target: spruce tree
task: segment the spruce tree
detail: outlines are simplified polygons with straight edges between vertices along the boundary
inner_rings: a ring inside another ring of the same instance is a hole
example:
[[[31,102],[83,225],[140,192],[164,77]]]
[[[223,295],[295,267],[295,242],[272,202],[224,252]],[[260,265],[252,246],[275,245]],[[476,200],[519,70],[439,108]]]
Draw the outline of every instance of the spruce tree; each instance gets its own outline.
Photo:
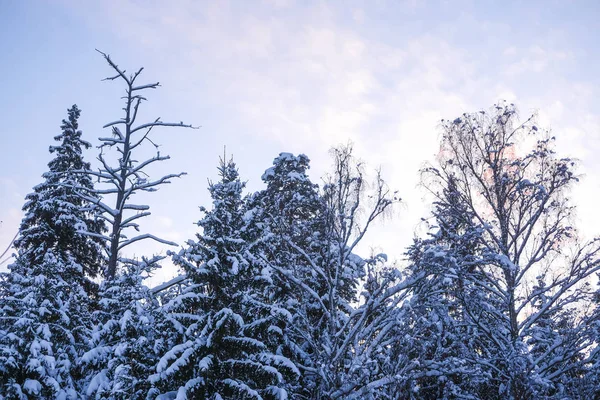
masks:
[[[382,376],[375,364],[389,328],[396,303],[392,299],[401,288],[393,288],[394,274],[383,273],[378,288],[374,279],[366,279],[366,270],[386,258],[382,255],[366,261],[355,253],[356,247],[367,232],[369,226],[397,200],[389,191],[378,173],[375,179],[372,193],[365,192],[366,184],[360,164],[353,158],[351,146],[333,149],[334,167],[322,191],[307,177],[308,159],[305,155],[280,154],[262,177],[268,187],[254,196],[251,203],[252,215],[260,215],[264,238],[259,255],[272,272],[273,299],[290,313],[293,323],[287,325],[284,334],[286,350],[302,372],[300,383],[293,398],[373,398],[374,393],[382,393],[392,380]],[[357,215],[364,210],[366,217],[361,224]]]
[[[94,324],[90,337],[89,350],[81,357],[84,373],[82,384],[83,393],[90,399],[145,399],[150,387],[149,378],[158,359],[160,345],[158,337],[157,323],[160,319],[157,300],[143,281],[159,266],[155,263],[164,257],[158,256],[154,258],[127,264],[117,276],[102,283],[99,290],[100,303],[98,309],[93,313],[92,320]]]
[[[323,238],[323,203],[320,197],[318,186],[311,181],[308,175],[310,164],[309,158],[303,154],[296,156],[289,153],[282,153],[274,159],[272,167],[268,168],[262,176],[262,180],[268,186],[263,190],[254,194],[249,202],[250,214],[254,220],[260,223],[260,235],[263,239],[254,251],[269,267],[271,282],[270,289],[272,301],[289,312],[293,320],[284,334],[288,353],[294,362],[314,368],[313,344],[307,339],[313,336],[313,332],[318,331],[318,327],[305,328],[320,317],[321,311],[318,302],[326,284],[323,276],[318,274],[310,264],[310,260],[320,254],[319,240]],[[297,394],[309,394],[315,385],[312,374],[303,374]]]
[[[89,163],[83,160],[82,151],[90,148],[91,144],[81,138],[82,133],[77,122],[82,111],[74,104],[68,111],[68,119],[62,121],[62,133],[54,138],[60,145],[50,146],[49,151],[56,156],[48,163],[49,171],[43,174],[45,181],[34,188],[34,192],[26,196],[27,201],[23,208],[25,215],[21,223],[18,237],[14,244],[22,261],[30,265],[41,263],[47,251],[52,251],[59,260],[79,265],[84,275],[93,278],[102,272],[105,262],[102,243],[98,237],[106,230],[105,225],[93,203],[99,199],[99,195],[91,195],[86,201],[76,192],[75,188],[82,188],[88,191],[93,191],[94,186]]]
[[[62,143],[49,149],[57,155],[49,164],[50,171],[43,175],[45,182],[35,187],[35,192],[27,196],[26,211],[15,246],[18,252],[15,263],[9,266],[9,272],[3,275],[0,286],[0,396],[9,399],[43,398],[72,399],[80,398],[78,360],[85,343],[89,325],[89,291],[94,287],[89,278],[96,275],[102,266],[101,246],[87,234],[100,234],[104,226],[94,213],[94,208],[74,192],[73,186],[92,187],[92,181],[86,173],[90,167],[82,158],[82,149],[90,146],[83,141],[77,123],[80,112],[74,105],[69,111],[69,119],[63,121],[61,134],[54,139]]]
[[[410,371],[405,380],[399,383],[406,397],[422,398],[453,399],[468,396],[487,379],[477,365],[466,361],[474,358],[474,352],[487,350],[481,348],[480,338],[464,308],[464,302],[472,301],[471,297],[479,294],[471,281],[476,274],[476,268],[481,262],[481,245],[480,230],[473,221],[468,209],[461,203],[455,180],[451,176],[447,185],[434,205],[435,230],[425,239],[416,239],[407,254],[410,264],[407,271],[416,283],[409,291],[411,300],[403,305],[401,323],[397,338],[398,351],[407,356]]]
[[[212,210],[201,209],[206,215],[198,223],[203,232],[173,259],[186,273],[192,284],[178,297],[164,306],[173,324],[173,329],[179,337],[179,342],[164,354],[157,367],[157,373],[150,377],[156,387],[151,394],[176,393],[182,398],[222,399],[287,399],[287,388],[297,372],[296,367],[279,351],[286,313],[271,306],[265,295],[265,288],[270,278],[251,248],[261,239],[253,234],[260,231],[248,226],[251,216],[247,214],[242,192],[244,185],[240,180],[234,162],[222,160],[219,169],[220,181],[209,185],[213,206]]]

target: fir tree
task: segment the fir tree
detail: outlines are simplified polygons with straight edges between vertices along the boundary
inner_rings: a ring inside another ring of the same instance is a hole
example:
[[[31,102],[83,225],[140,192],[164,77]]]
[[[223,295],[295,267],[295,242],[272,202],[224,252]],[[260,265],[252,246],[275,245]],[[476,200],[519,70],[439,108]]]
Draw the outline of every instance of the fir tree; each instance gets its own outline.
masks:
[[[312,366],[314,348],[307,338],[312,336],[313,329],[317,331],[318,327],[305,328],[320,317],[322,311],[317,303],[327,283],[310,264],[312,258],[320,257],[319,240],[323,239],[323,215],[324,203],[320,197],[318,185],[314,184],[308,176],[309,160],[307,156],[302,154],[296,156],[289,153],[282,153],[273,160],[273,165],[261,176],[267,187],[263,190],[254,194],[249,203],[249,213],[255,222],[253,226],[260,227],[259,236],[263,238],[254,251],[268,266],[271,281],[270,290],[272,301],[289,312],[293,320],[284,334],[288,353],[295,363]],[[308,394],[315,385],[313,376],[304,374],[297,392]]]
[[[93,313],[94,328],[91,333],[90,348],[80,359],[84,367],[83,389],[86,396],[91,399],[145,399],[150,388],[149,377],[157,363],[160,346],[157,329],[158,303],[148,287],[142,282],[159,266],[155,263],[164,257],[157,257],[125,264],[125,269],[114,278],[103,282],[100,288],[100,308]]]
[[[392,380],[383,376],[375,365],[380,347],[389,329],[396,300],[392,299],[403,287],[392,287],[395,280],[393,271],[382,273],[385,277],[379,282],[368,280],[370,291],[364,286],[365,266],[386,258],[382,256],[366,261],[354,253],[356,247],[367,232],[369,225],[383,213],[397,200],[389,191],[378,173],[375,180],[372,193],[365,193],[366,184],[360,164],[352,156],[351,146],[334,149],[334,169],[321,193],[307,176],[308,160],[305,155],[295,156],[284,152],[274,160],[274,165],[262,176],[268,187],[253,197],[253,214],[262,216],[264,238],[259,255],[273,272],[273,298],[292,315],[293,323],[287,325],[284,334],[286,349],[303,374],[293,398],[371,398],[376,393],[382,393]],[[358,218],[359,211],[366,211],[366,217],[361,225]],[[367,289],[360,303],[361,288]]]
[[[15,246],[18,251],[16,262],[9,266],[9,272],[2,277],[0,292],[0,385],[0,396],[10,399],[44,398],[71,399],[80,398],[78,383],[80,376],[77,364],[88,334],[89,320],[89,290],[94,287],[88,277],[96,275],[102,265],[101,246],[87,234],[101,234],[104,225],[95,216],[93,207],[74,192],[73,186],[92,188],[92,181],[88,175],[89,165],[82,160],[81,151],[90,145],[83,141],[77,123],[80,112],[74,105],[69,111],[69,120],[63,120],[63,133],[54,139],[62,143],[49,149],[57,155],[49,164],[50,171],[44,174],[45,182],[35,187],[35,192],[27,196],[26,211]]]
[[[482,350],[478,331],[472,327],[469,317],[464,308],[464,303],[473,300],[469,297],[478,293],[471,282],[481,261],[481,244],[480,229],[473,223],[471,214],[461,202],[455,180],[450,176],[447,186],[434,205],[435,230],[428,239],[417,239],[407,252],[410,263],[408,271],[416,283],[410,290],[410,301],[403,304],[402,323],[397,335],[399,350],[409,358],[407,379],[399,383],[407,398],[454,399],[469,395],[486,379],[479,367],[467,361],[474,358],[473,352]]]
[[[79,265],[85,275],[91,278],[96,277],[101,271],[105,262],[102,243],[96,236],[102,234],[106,228],[93,203],[100,198],[96,194],[85,200],[76,192],[75,188],[83,188],[88,191],[92,191],[94,187],[89,163],[84,161],[82,151],[91,147],[90,143],[81,139],[82,133],[78,128],[78,120],[81,112],[75,104],[68,110],[68,119],[61,122],[62,133],[54,138],[61,145],[50,147],[49,151],[56,156],[48,163],[49,171],[43,174],[45,181],[34,188],[34,192],[26,196],[27,201],[23,208],[25,215],[21,223],[18,237],[14,245],[22,262],[32,265],[41,263],[48,251],[52,251],[55,257],[66,263],[73,263]]]
[[[203,229],[196,242],[189,241],[189,247],[174,256],[174,262],[184,270],[192,283],[181,295],[164,306],[180,339],[162,358],[157,367],[157,373],[151,377],[156,387],[152,393],[178,393],[178,397],[214,399],[287,399],[287,388],[297,371],[295,367],[278,349],[285,321],[280,311],[269,304],[264,294],[269,277],[263,275],[263,268],[252,252],[252,247],[259,238],[252,234],[258,230],[247,227],[252,217],[246,214],[242,192],[244,185],[240,180],[234,163],[222,160],[219,169],[220,181],[209,186],[213,204],[213,210],[200,209],[206,214],[198,224]]]

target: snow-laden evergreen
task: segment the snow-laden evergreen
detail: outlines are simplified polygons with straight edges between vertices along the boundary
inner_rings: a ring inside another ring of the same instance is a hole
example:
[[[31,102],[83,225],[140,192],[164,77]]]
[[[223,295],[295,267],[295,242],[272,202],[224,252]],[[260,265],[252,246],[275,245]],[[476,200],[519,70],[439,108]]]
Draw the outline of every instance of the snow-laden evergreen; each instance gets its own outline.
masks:
[[[397,273],[394,269],[379,271],[381,279],[367,274],[366,267],[375,265],[383,256],[367,261],[353,253],[372,222],[379,217],[397,200],[377,174],[371,195],[365,196],[365,183],[360,164],[353,159],[350,146],[333,150],[334,169],[322,191],[307,177],[308,157],[281,153],[262,177],[268,187],[255,195],[252,201],[254,215],[260,215],[264,225],[264,242],[260,256],[273,272],[274,296],[291,314],[294,323],[287,325],[284,337],[292,358],[302,372],[300,385],[293,398],[371,398],[382,392],[394,380],[383,376],[376,364],[390,326],[395,306],[401,297],[396,295],[404,290],[404,285],[397,286]],[[366,211],[366,218],[359,223],[359,211]]]
[[[370,178],[348,145],[332,149],[333,167],[321,188],[309,179],[309,158],[281,152],[262,176],[265,188],[247,196],[234,161],[220,160],[218,181],[208,183],[213,207],[201,209],[200,232],[179,253],[170,253],[181,275],[152,289],[143,284],[165,256],[126,258],[120,251],[141,239],[165,240],[146,232],[129,238],[126,232],[139,229],[138,220],[150,214],[148,206],[130,203],[135,192],[152,191],[180,173],[150,181],[144,172],[146,166],[168,158],[159,154],[139,163],[133,157],[154,126],[187,126],[160,122],[135,125],[142,90],[156,88],[158,84],[136,85],[141,70],[128,76],[104,54],[117,79],[126,82],[125,117],[109,124],[113,137],[101,138],[100,171],[92,171],[80,153],[91,145],[83,141],[77,123],[80,111],[74,105],[62,126],[44,182],[29,195],[16,244],[16,260],[0,278],[0,399],[296,399],[394,400],[399,399],[591,399],[600,396],[600,290],[594,288],[600,273],[600,238],[583,243],[572,225],[574,212],[568,194],[577,180],[575,161],[556,155],[553,138],[530,119],[519,123],[514,105],[499,104],[490,111],[467,114],[442,124],[441,151],[435,163],[422,170],[423,182],[434,198],[429,236],[416,238],[401,262],[388,260],[385,254],[360,255],[361,243],[374,223],[386,216],[398,200],[377,171]],[[118,159],[112,167],[104,150],[117,149]],[[93,187],[93,176],[108,186],[104,190]],[[115,197],[114,209],[102,196]],[[105,219],[111,225],[109,235],[104,228]]]
[[[68,119],[62,121],[62,133],[53,138],[61,144],[49,148],[50,153],[56,156],[48,163],[49,171],[43,174],[45,181],[34,188],[34,192],[27,195],[23,210],[25,214],[19,229],[19,234],[14,244],[21,261],[30,265],[42,263],[47,251],[52,251],[57,258],[66,263],[73,263],[79,266],[84,274],[92,278],[100,273],[105,260],[102,243],[95,235],[101,235],[105,230],[105,224],[93,204],[100,199],[98,195],[93,194],[86,200],[77,194],[75,188],[81,188],[93,192],[94,186],[89,162],[83,161],[82,150],[91,148],[91,144],[81,138],[82,133],[77,124],[81,112],[75,104],[68,111]],[[92,236],[80,234],[88,231]]]
[[[94,325],[90,338],[89,349],[81,356],[81,362],[84,372],[82,383],[83,394],[90,399],[145,399],[150,387],[149,378],[158,359],[158,353],[162,350],[156,323],[158,304],[150,289],[142,282],[159,266],[155,263],[164,257],[155,257],[125,264],[125,269],[114,278],[102,282],[99,293],[99,309],[94,312],[92,320]]]
[[[0,398],[13,399],[75,399],[79,398],[78,380],[81,375],[78,367],[79,357],[85,344],[90,324],[89,316],[88,297],[82,284],[72,279],[73,274],[80,271],[73,266],[65,264],[49,250],[41,263],[30,266],[23,264],[19,258],[10,267],[10,272],[3,280],[0,294],[1,298],[1,309],[0,324],[3,335],[0,339]]]
[[[198,224],[203,231],[197,235],[197,241],[188,241],[188,247],[173,257],[174,262],[184,270],[192,283],[181,295],[169,301],[163,308],[172,327],[167,332],[179,339],[162,357],[150,379],[153,383],[152,396],[160,394],[159,398],[246,399],[288,399],[288,389],[298,373],[297,369],[281,351],[283,328],[287,322],[287,312],[272,306],[268,301],[265,289],[269,283],[269,277],[260,261],[252,254],[253,248],[261,238],[255,235],[256,229],[251,229],[252,218],[247,214],[242,192],[244,185],[240,180],[234,162],[222,160],[219,169],[220,181],[210,184],[209,189],[213,202],[212,210],[200,209],[206,214]],[[174,341],[167,337],[166,341]]]
[[[45,182],[35,187],[34,193],[30,194],[24,207],[25,214],[15,246],[18,252],[15,263],[9,266],[9,272],[3,275],[0,285],[0,398],[13,399],[51,398],[56,399],[75,399],[80,397],[79,386],[80,371],[78,367],[79,357],[83,350],[90,327],[90,297],[96,295],[96,286],[88,277],[96,275],[101,268],[103,259],[100,244],[80,231],[102,233],[103,223],[94,213],[94,207],[76,195],[73,186],[93,188],[90,176],[82,172],[89,171],[89,164],[83,161],[82,150],[90,145],[82,140],[77,121],[81,111],[74,105],[69,111],[68,120],[63,120],[62,133],[54,138],[61,143],[49,149],[56,156],[49,164],[49,171],[43,175]]]
[[[464,306],[464,301],[477,301],[478,290],[471,281],[477,277],[476,270],[480,264],[482,248],[480,244],[481,230],[474,225],[469,211],[460,200],[454,179],[449,179],[447,186],[441,193],[434,206],[435,229],[429,238],[416,240],[407,253],[410,263],[408,270],[416,283],[410,290],[410,300],[403,305],[394,346],[399,357],[405,357],[401,370],[407,371],[406,378],[399,382],[398,392],[407,398],[434,398],[439,399],[478,398],[485,393],[473,394],[491,378],[473,361],[479,351],[486,351],[481,342],[485,340]]]

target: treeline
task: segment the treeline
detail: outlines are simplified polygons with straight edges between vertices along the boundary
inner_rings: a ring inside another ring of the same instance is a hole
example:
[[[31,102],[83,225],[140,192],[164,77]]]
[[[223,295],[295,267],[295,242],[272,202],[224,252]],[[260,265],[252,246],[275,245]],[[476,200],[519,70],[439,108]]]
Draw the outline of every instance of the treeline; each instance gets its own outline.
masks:
[[[157,151],[154,157],[140,161],[138,149],[154,144],[149,135],[156,127],[193,127],[182,123],[136,121],[144,92],[160,85],[137,83],[141,70],[129,75],[102,53],[114,74],[107,79],[125,84],[124,116],[106,125],[113,134],[100,139],[99,170],[93,170],[82,154],[91,145],[82,139],[77,105],[69,109],[43,181],[27,196],[14,261],[0,279],[0,399],[546,399],[590,399],[600,397],[600,300],[597,282],[600,265],[599,241],[582,242],[572,224],[575,210],[568,196],[577,179],[575,161],[555,154],[554,138],[531,119],[520,120],[513,105],[501,103],[493,108],[442,121],[440,152],[435,162],[420,171],[433,200],[428,236],[414,240],[402,262],[390,262],[384,254],[359,257],[355,250],[373,223],[388,213],[400,200],[378,173],[368,174],[347,145],[332,149],[332,168],[320,187],[308,178],[309,158],[282,152],[262,176],[266,188],[249,194],[233,160],[221,158],[216,181],[209,183],[212,205],[201,209],[198,235],[168,255],[183,273],[177,284],[154,290],[143,284],[166,256],[124,258],[124,248],[145,239],[176,245],[151,234],[139,234],[139,221],[150,214],[148,206],[134,203],[136,193],[153,191],[184,173],[168,174],[155,180],[146,174],[146,166],[169,159]]]

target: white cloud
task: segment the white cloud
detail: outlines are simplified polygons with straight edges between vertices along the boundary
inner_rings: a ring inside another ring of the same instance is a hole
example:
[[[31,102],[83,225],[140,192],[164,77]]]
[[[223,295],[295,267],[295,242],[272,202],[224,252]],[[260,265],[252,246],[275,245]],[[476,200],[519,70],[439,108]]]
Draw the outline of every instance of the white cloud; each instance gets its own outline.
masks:
[[[556,63],[564,62],[572,56],[564,51],[549,50],[536,45],[519,53],[523,55],[519,60],[508,65],[505,71],[506,75],[511,76],[527,73],[539,73],[552,66]],[[509,55],[513,55],[518,54],[518,51],[512,47]]]
[[[392,187],[397,187],[407,202],[397,221],[386,225],[376,239],[387,247],[399,249],[407,243],[426,208],[422,191],[415,189],[418,179],[417,171],[424,161],[432,159],[437,150],[439,118],[451,118],[463,112],[486,108],[500,99],[517,102],[524,114],[536,109],[544,110],[540,115],[543,124],[553,126],[557,135],[567,136],[559,142],[568,153],[571,149],[587,166],[588,176],[595,177],[600,165],[592,159],[600,148],[597,138],[598,120],[591,115],[598,91],[583,83],[571,82],[559,75],[560,68],[574,60],[576,54],[564,49],[541,46],[535,38],[511,38],[510,25],[473,16],[466,11],[459,14],[460,20],[397,37],[372,35],[366,36],[339,21],[340,11],[330,3],[313,6],[287,1],[266,1],[259,6],[239,12],[239,3],[182,1],[177,3],[104,2],[94,11],[89,23],[106,22],[133,47],[142,46],[152,58],[152,62],[188,90],[187,96],[177,100],[193,104],[200,95],[208,108],[227,107],[236,123],[247,128],[235,138],[241,142],[274,143],[283,150],[308,153],[318,174],[327,166],[326,149],[332,145],[352,139],[359,155],[372,165],[383,165]],[[454,36],[466,29],[498,41],[498,48],[483,49],[455,42]],[[369,22],[368,8],[350,8],[350,19],[364,28]],[[599,191],[588,179],[576,195],[578,199]],[[414,0],[400,7],[407,14],[418,13],[422,6]],[[593,213],[592,203],[582,206],[581,215]],[[390,8],[391,2],[379,2],[376,9]],[[264,165],[268,167],[270,154],[260,154]],[[207,81],[201,90],[188,82]],[[89,4],[79,10],[86,17]]]

